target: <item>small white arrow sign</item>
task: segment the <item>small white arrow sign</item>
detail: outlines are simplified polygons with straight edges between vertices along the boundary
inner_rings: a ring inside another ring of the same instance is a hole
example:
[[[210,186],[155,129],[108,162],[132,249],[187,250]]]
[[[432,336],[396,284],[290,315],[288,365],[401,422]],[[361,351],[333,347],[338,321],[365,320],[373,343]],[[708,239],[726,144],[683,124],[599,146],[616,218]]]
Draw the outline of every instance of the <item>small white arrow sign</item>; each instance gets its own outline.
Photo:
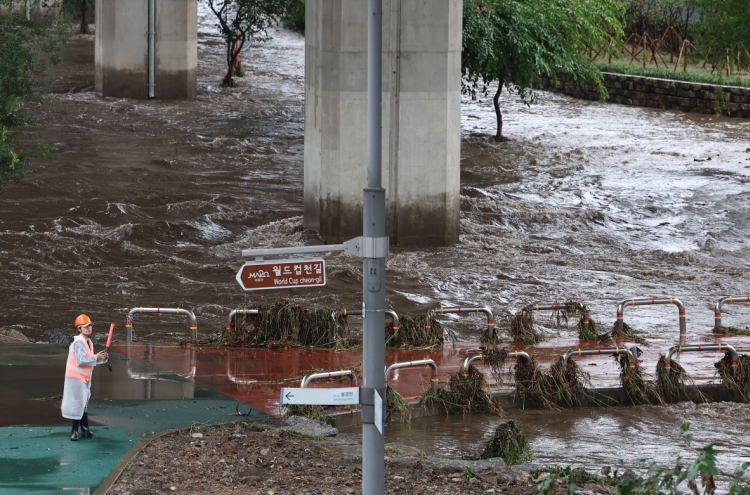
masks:
[[[306,388],[282,388],[281,391],[280,403],[287,405],[354,405],[359,404],[359,387],[349,387],[347,388],[324,388],[320,389]]]

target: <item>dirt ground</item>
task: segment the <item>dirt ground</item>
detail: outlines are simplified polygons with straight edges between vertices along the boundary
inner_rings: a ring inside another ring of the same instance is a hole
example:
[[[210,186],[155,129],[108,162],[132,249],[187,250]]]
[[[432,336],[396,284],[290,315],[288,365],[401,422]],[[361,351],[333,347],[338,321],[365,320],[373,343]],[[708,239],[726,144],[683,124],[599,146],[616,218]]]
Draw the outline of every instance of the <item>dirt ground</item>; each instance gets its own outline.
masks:
[[[258,423],[237,423],[229,426],[195,428],[164,436],[154,441],[133,458],[109,493],[120,495],[137,495],[171,493],[199,494],[208,493],[220,494],[237,493],[271,495],[325,495],[362,493],[361,436],[354,434],[343,434],[331,439],[305,437]],[[530,495],[538,493],[536,484],[527,472],[506,467],[487,469],[475,472],[473,478],[454,468],[429,467],[430,459],[409,452],[410,448],[386,445],[385,494],[491,494]],[[399,457],[397,462],[388,459]]]

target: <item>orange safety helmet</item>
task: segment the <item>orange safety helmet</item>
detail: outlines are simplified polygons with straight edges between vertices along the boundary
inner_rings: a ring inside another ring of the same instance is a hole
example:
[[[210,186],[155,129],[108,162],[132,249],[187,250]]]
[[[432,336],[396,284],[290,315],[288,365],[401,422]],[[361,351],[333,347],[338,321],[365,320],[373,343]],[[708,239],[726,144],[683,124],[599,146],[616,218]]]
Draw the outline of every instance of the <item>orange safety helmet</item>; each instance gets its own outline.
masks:
[[[90,318],[86,315],[85,314],[81,314],[76,318],[75,322],[75,326],[77,327],[81,325],[92,324],[92,322]]]

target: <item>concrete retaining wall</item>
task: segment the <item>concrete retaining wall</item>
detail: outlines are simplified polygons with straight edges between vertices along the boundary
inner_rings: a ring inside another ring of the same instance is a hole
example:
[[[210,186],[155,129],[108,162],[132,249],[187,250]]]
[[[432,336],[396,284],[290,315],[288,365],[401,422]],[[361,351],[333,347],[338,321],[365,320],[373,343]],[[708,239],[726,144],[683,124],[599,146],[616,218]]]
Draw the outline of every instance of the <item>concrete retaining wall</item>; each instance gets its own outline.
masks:
[[[750,118],[750,88],[706,84],[610,73],[603,73],[605,85],[610,94],[608,102],[637,106],[676,110],[706,114],[717,114],[717,106],[721,106],[723,114],[733,117]],[[574,82],[570,73],[558,76],[559,82],[556,86],[550,78],[542,78],[542,88],[562,92],[567,95],[582,99],[599,100],[599,94],[592,85],[580,86]],[[717,105],[717,88],[721,88],[726,99],[725,104]]]

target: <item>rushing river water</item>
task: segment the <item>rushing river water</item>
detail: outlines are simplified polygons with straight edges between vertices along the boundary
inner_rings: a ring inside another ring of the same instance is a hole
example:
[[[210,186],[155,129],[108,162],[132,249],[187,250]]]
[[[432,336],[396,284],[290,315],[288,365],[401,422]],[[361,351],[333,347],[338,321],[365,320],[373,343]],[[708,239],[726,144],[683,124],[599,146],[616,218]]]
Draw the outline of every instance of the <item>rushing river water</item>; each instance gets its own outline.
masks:
[[[76,314],[87,312],[104,332],[106,321],[123,325],[126,311],[135,306],[185,307],[197,310],[200,334],[218,327],[237,304],[288,297],[307,305],[361,306],[361,263],[344,256],[329,256],[329,284],[324,288],[245,295],[234,280],[243,248],[320,244],[318,234],[301,229],[304,119],[304,38],[283,30],[267,43],[252,46],[243,60],[248,74],[235,89],[220,88],[225,53],[207,12],[201,9],[199,33],[199,92],[196,101],[138,101],[99,97],[93,91],[93,38],[79,37],[72,41],[62,65],[52,71],[59,104],[38,106],[38,141],[59,148],[59,159],[45,163],[24,183],[7,187],[0,200],[0,327],[13,327],[39,340],[47,330],[71,327]],[[495,145],[487,139],[495,131],[491,100],[463,101],[462,119],[460,244],[444,249],[394,249],[387,263],[387,305],[402,312],[419,313],[439,306],[487,304],[494,310],[502,331],[509,316],[528,303],[573,300],[588,303],[594,319],[606,327],[614,321],[617,302],[630,297],[675,296],[686,304],[689,341],[706,341],[713,322],[712,304],[720,295],[747,293],[750,159],[750,121],[604,104],[541,91],[530,108],[504,95],[505,132],[513,140]],[[744,405],[703,418],[702,409],[680,411],[675,407],[574,411],[553,415],[543,412],[514,413],[529,432],[538,460],[565,463],[565,453],[575,449],[584,463],[613,463],[622,437],[636,447],[639,430],[661,434],[677,413],[695,416],[706,439],[747,446]],[[678,335],[677,310],[671,307],[627,309],[626,322],[671,344]],[[139,336],[149,341],[176,342],[188,336],[187,322],[154,318],[140,324]],[[439,452],[446,449],[425,420],[417,420],[406,435]],[[470,436],[448,441],[468,450],[488,434],[493,420],[475,419]],[[450,319],[461,340],[475,339],[483,327],[481,319]],[[725,306],[725,324],[744,327],[750,323],[750,306]],[[570,340],[575,334],[546,325],[551,335]],[[741,339],[735,344],[741,352],[749,348]],[[648,436],[656,456],[659,443]],[[604,445],[597,440],[604,435],[612,440]]]

